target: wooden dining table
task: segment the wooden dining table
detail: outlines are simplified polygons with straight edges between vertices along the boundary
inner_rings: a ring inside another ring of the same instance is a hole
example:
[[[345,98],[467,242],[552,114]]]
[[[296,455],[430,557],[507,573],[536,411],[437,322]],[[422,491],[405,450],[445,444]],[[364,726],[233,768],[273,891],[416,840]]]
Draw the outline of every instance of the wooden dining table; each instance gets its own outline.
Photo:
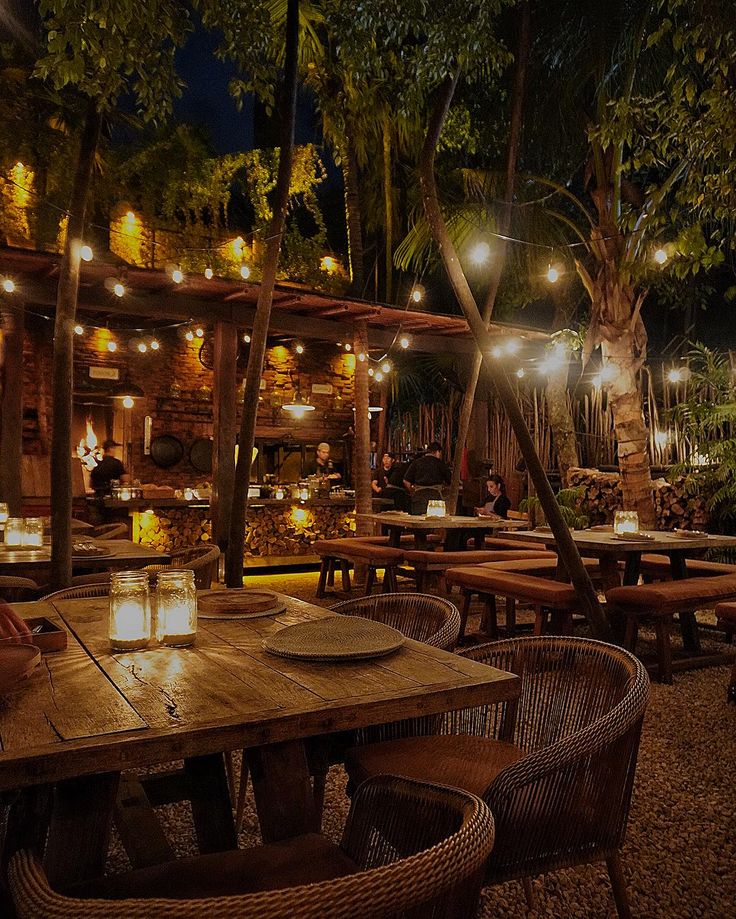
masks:
[[[139,652],[112,652],[107,638],[108,604],[106,598],[15,604],[14,609],[24,617],[47,616],[68,631],[67,650],[46,654],[32,675],[8,694],[0,707],[0,793],[14,799],[7,835],[14,848],[25,843],[43,807],[37,802],[54,789],[44,859],[51,880],[67,884],[103,873],[111,818],[122,770],[184,760],[200,851],[217,851],[237,845],[222,752],[246,748],[263,840],[272,841],[318,829],[304,742],[308,738],[467,707],[511,701],[519,696],[518,677],[408,639],[400,649],[387,657],[349,662],[298,661],[270,655],[261,645],[265,637],[293,623],[337,614],[298,599],[277,594],[286,606],[282,613],[246,619],[200,619],[195,645],[188,648],[153,647]],[[35,832],[36,841],[46,835],[46,826]]]
[[[149,564],[167,564],[171,559],[171,555],[126,539],[95,541],[97,545],[104,548],[108,554],[97,556],[72,555],[72,567],[74,573],[90,570],[118,569],[127,567],[140,568]],[[38,548],[16,548],[0,543],[0,574],[13,575],[24,569],[30,573],[49,567],[51,560],[51,548],[48,544]],[[75,538],[79,541],[85,541],[84,535],[80,534]]]
[[[429,534],[441,530],[445,533],[443,547],[445,551],[460,551],[466,547],[468,537],[472,535],[476,549],[483,549],[485,536],[489,533],[526,527],[526,521],[505,519],[498,517],[470,517],[458,515],[447,515],[440,517],[421,515],[412,515],[406,512],[387,511],[379,513],[357,513],[358,519],[380,525],[389,537],[389,545],[399,548],[401,535],[406,532],[413,533],[417,549],[427,549]]]

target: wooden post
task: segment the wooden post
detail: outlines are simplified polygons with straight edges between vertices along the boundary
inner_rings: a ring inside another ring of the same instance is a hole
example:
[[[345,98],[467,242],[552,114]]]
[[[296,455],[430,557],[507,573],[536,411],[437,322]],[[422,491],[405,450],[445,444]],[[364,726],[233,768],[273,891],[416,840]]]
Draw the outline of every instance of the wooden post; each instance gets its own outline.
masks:
[[[388,386],[385,384],[380,386],[379,395],[379,404],[382,410],[378,416],[378,420],[376,444],[376,460],[378,466],[384,454],[388,449],[387,435],[388,427],[387,415],[388,411]]]
[[[211,509],[213,539],[224,553],[227,547],[234,485],[237,401],[237,387],[236,372],[238,345],[238,329],[232,322],[218,321],[215,326],[213,408],[214,425],[213,438],[213,483]]]
[[[370,480],[370,465],[369,461],[370,447],[369,394],[368,359],[368,330],[366,321],[362,320],[354,323],[354,352],[356,356],[354,382],[355,416],[355,434],[353,463],[354,473],[353,478],[355,489],[356,513],[370,513],[372,509],[372,496]],[[371,535],[371,524],[357,520],[356,531],[358,535]],[[359,360],[361,354],[365,355],[366,360]]]
[[[23,349],[25,324],[24,303],[19,297],[11,301],[3,301],[1,310],[4,341],[2,368],[2,395],[0,403],[0,498],[8,504],[10,516],[20,516],[22,512],[22,478],[21,473],[22,459],[23,395]]]

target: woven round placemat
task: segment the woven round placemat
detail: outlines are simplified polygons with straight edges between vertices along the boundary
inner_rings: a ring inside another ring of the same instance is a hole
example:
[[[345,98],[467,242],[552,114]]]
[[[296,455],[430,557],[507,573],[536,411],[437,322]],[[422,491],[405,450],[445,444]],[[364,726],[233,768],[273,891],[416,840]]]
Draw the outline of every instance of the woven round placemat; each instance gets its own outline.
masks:
[[[239,619],[260,617],[282,612],[286,607],[285,603],[275,594],[269,591],[262,591],[246,589],[229,589],[225,590],[206,590],[198,592],[198,617],[205,619]]]
[[[396,630],[379,622],[351,616],[334,616],[295,624],[286,627],[263,640],[263,647],[272,654],[289,658],[320,661],[351,661],[385,656],[399,649],[404,644],[404,636]]]

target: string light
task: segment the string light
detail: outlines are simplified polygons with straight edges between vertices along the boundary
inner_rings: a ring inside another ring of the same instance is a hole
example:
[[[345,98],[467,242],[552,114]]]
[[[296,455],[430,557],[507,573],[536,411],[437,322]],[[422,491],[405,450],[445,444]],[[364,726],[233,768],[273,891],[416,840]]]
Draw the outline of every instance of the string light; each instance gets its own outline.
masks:
[[[245,344],[250,344],[251,342],[251,336],[247,333],[243,335],[243,340]]]
[[[487,242],[483,241],[475,244],[470,251],[470,259],[473,264],[477,266],[481,266],[487,262],[491,253],[490,245]]]
[[[667,262],[668,258],[667,251],[663,248],[658,248],[654,254],[654,259],[659,265],[663,265]]]
[[[9,278],[5,278],[2,283],[3,290],[7,293],[12,293],[16,290],[16,286],[13,280]]]
[[[199,338],[203,338],[204,336],[204,329],[200,326],[198,326],[195,330],[195,336]]]
[[[107,350],[112,353],[116,352],[118,347],[116,341],[112,339],[110,339],[107,343]]]
[[[402,336],[399,340],[399,344],[401,348],[405,350],[409,348],[410,344],[410,340],[407,336]]]
[[[351,344],[350,343],[346,343],[344,347],[346,352],[351,352],[352,348]]]
[[[363,362],[366,360],[367,356],[364,352],[361,352],[357,354],[358,361]]]
[[[80,247],[79,254],[81,259],[89,263],[93,258],[93,250],[89,245],[85,244]]]
[[[78,324],[74,326],[74,331],[76,335],[81,335],[84,333],[84,329],[82,325]]]
[[[491,356],[496,359],[500,358],[502,356],[503,352],[501,347],[497,345],[491,349]]]
[[[556,283],[560,276],[560,272],[554,265],[550,264],[548,268],[546,276],[548,281],[551,283]]]
[[[182,270],[179,268],[175,268],[172,272],[171,276],[174,283],[179,284],[183,282],[184,276]]]
[[[384,377],[383,373],[381,371],[377,371],[374,375],[375,379],[379,383],[383,381]]]
[[[190,342],[194,340],[194,332],[190,329],[188,329],[185,334],[185,339]]]
[[[299,344],[296,344],[295,349],[296,353],[300,355],[304,353],[304,347],[301,343],[297,343]]]
[[[138,351],[141,353],[146,353],[148,349],[148,347],[145,342],[139,342],[137,346]]]
[[[123,406],[127,409],[130,409],[134,407],[134,399],[130,396],[125,396],[122,401]]]
[[[524,378],[525,376],[525,371],[523,368],[519,368],[516,372],[516,376],[520,379]]]
[[[387,374],[391,372],[392,367],[391,363],[387,360],[381,364],[381,369],[383,373]]]
[[[122,298],[125,293],[125,288],[122,282],[117,281],[113,287],[113,292],[117,297]]]
[[[614,363],[606,363],[601,369],[599,376],[602,383],[608,383],[612,382],[620,376],[620,370]]]
[[[690,370],[686,367],[682,367],[678,368],[673,368],[668,371],[667,376],[667,381],[674,384],[686,382],[690,377]]]
[[[514,338],[509,338],[505,343],[504,348],[507,354],[512,355],[516,355],[520,351],[521,347],[521,343],[518,339]]]
[[[242,279],[246,280],[250,277],[251,271],[247,264],[243,264],[240,268],[240,274]]]
[[[209,266],[205,268],[204,272],[204,276],[207,280],[211,280],[213,278],[214,274],[213,269]]]
[[[411,299],[414,303],[418,303],[422,301],[423,297],[423,292],[420,288],[415,286],[411,293]]]
[[[160,342],[155,338],[151,340],[150,345],[151,350],[157,351],[160,347]]]
[[[369,366],[368,371],[369,378],[370,377],[374,377],[375,373],[375,372],[372,367],[371,369]]]

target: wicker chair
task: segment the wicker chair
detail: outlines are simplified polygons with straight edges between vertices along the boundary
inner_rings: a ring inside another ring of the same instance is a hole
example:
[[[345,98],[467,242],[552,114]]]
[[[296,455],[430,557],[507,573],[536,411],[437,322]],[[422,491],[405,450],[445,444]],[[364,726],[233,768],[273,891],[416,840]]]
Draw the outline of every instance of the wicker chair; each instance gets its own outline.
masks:
[[[341,615],[357,616],[381,622],[396,629],[408,638],[449,651],[454,649],[459,634],[460,622],[459,612],[453,603],[441,598],[425,594],[407,593],[390,593],[351,599],[334,605],[330,608]]]
[[[128,526],[124,523],[112,523],[95,526],[91,531],[84,531],[83,536],[95,539],[102,540],[123,539],[128,538]]]
[[[170,568],[187,569],[194,571],[196,588],[201,590],[210,588],[217,575],[217,568],[220,551],[216,546],[200,546],[171,552],[171,561],[166,564],[147,565],[143,570],[150,572],[156,572]]]
[[[37,598],[41,589],[37,582],[29,578],[8,576],[0,576],[0,599],[10,603],[15,602],[22,602],[34,600]]]
[[[416,736],[351,749],[346,756],[346,768],[353,786],[378,771],[465,788],[484,798],[495,816],[497,843],[486,867],[486,884],[521,878],[530,906],[535,905],[530,878],[557,869],[606,859],[619,917],[631,916],[619,853],[624,840],[642,724],[649,693],[649,682],[645,669],[635,657],[622,649],[587,639],[538,637],[502,641],[467,650],[462,656],[520,674],[521,700],[496,707],[454,712],[445,717],[441,736],[427,737]]]
[[[201,916],[276,919],[294,915],[304,919],[377,919],[402,916],[451,919],[472,916],[477,908],[482,866],[493,846],[493,819],[486,805],[478,798],[456,790],[420,784],[393,777],[381,777],[366,784],[356,793],[339,847],[314,833],[274,845],[182,859],[116,877],[109,877],[68,897],[51,889],[39,863],[27,850],[15,854],[8,869],[9,883],[19,919],[67,919],[70,915],[80,919],[190,919]]]
[[[41,599],[52,602],[66,600],[100,598],[109,596],[110,585],[108,580],[108,582],[99,583],[99,582],[86,585],[74,586],[66,588],[44,595]]]

